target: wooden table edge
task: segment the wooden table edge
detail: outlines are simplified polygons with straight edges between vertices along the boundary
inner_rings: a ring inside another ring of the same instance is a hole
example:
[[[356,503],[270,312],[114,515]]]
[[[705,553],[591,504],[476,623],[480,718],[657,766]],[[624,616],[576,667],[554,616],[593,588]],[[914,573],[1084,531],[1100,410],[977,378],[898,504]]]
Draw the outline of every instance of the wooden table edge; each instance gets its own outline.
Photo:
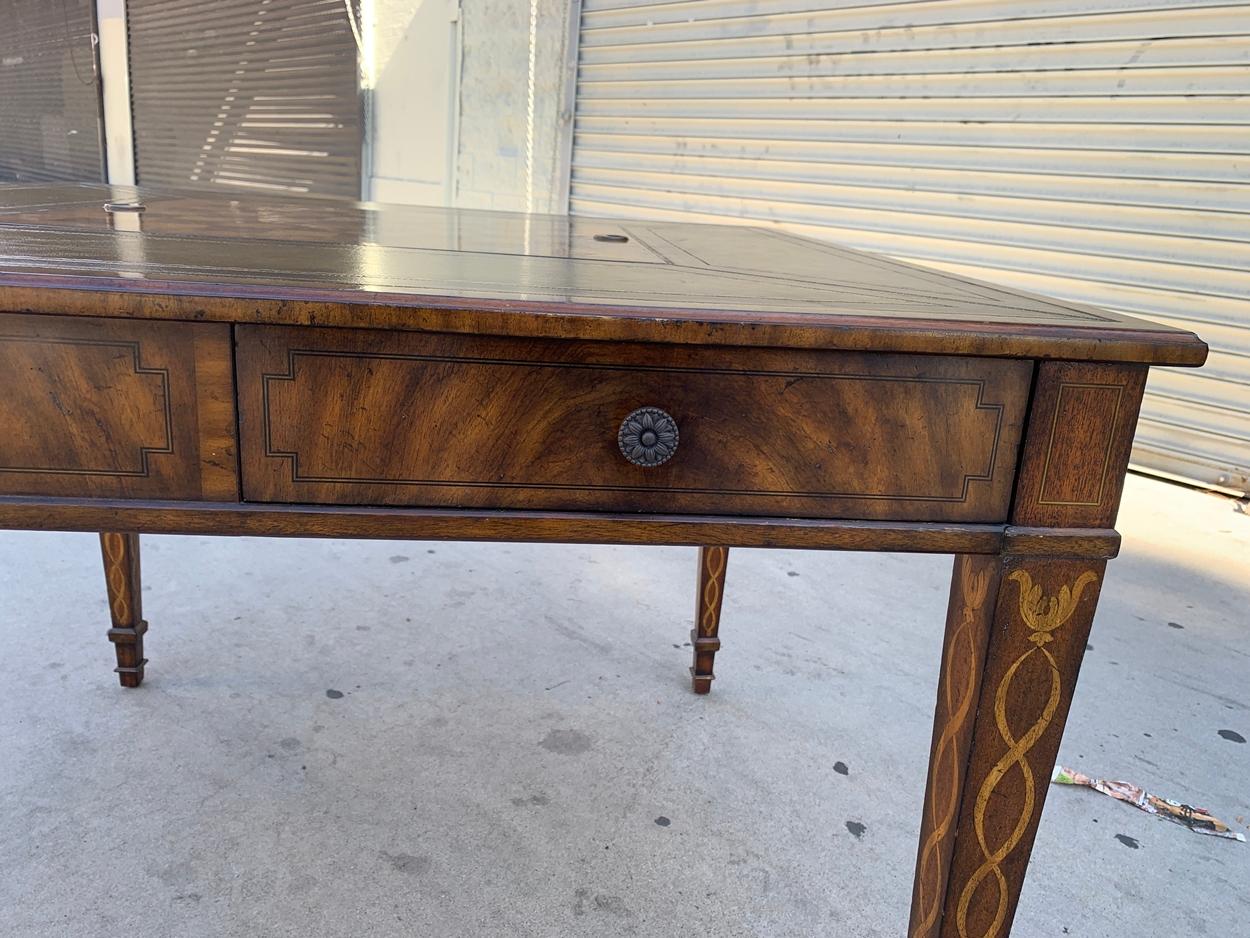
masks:
[[[1122,362],[1194,367],[1205,363],[1209,347],[1195,334],[1186,330],[1137,328],[1109,323],[1104,327],[884,317],[865,314],[828,315],[802,313],[650,308],[569,303],[433,297],[279,286],[250,286],[142,280],[120,282],[109,278],[9,272],[0,272],[0,311],[51,315],[370,328],[499,336],[716,345]]]

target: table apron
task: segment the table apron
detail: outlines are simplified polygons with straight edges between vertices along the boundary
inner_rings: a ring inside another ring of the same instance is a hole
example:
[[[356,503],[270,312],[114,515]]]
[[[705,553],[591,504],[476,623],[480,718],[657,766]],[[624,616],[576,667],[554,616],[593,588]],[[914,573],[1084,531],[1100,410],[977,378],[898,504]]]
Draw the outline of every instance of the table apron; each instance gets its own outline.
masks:
[[[0,496],[0,529],[67,531],[111,531],[165,534],[573,543],[670,546],[712,546],[967,554],[1012,553],[1047,556],[1111,558],[1118,552],[1119,534],[1111,529],[1028,528],[1008,525],[842,520],[487,510],[466,510],[52,498]]]

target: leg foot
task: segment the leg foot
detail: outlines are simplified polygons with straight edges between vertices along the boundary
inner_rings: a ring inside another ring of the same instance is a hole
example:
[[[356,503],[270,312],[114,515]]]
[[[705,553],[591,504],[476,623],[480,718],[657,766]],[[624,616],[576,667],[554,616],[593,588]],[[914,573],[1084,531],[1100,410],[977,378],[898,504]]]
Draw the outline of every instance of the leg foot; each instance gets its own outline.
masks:
[[[728,554],[728,547],[701,547],[699,555],[699,570],[696,600],[696,627],[691,633],[691,643],[693,647],[693,664],[690,670],[694,694],[709,694],[714,677],[713,668],[714,658],[721,645],[718,635]]]
[[[147,660],[143,655],[143,637],[147,630],[147,622],[142,619],[139,541],[139,534],[106,532],[100,534],[101,546],[112,626],[108,633],[109,640],[114,644],[117,666],[115,670],[123,687],[139,687],[142,681]]]

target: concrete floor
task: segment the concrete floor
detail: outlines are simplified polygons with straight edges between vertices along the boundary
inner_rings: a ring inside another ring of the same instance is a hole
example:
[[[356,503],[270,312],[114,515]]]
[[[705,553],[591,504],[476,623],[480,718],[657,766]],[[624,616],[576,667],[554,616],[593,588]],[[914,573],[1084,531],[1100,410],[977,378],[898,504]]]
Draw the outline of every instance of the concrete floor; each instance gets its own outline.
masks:
[[[90,534],[0,534],[0,624],[5,632],[0,739],[0,936],[673,936],[901,936],[905,931],[949,566],[948,557],[749,551],[732,554],[716,686],[708,699],[690,695],[686,673],[695,558],[693,549],[144,538],[149,678],[137,692],[116,687],[96,540]],[[1125,552],[1112,564],[1061,756],[1067,764],[1207,807],[1244,830],[1250,818],[1250,743],[1250,670],[1250,520],[1237,502],[1132,477],[1121,518]],[[1250,936],[1250,846],[1199,836],[1083,789],[1052,790],[1017,920],[1017,936]]]

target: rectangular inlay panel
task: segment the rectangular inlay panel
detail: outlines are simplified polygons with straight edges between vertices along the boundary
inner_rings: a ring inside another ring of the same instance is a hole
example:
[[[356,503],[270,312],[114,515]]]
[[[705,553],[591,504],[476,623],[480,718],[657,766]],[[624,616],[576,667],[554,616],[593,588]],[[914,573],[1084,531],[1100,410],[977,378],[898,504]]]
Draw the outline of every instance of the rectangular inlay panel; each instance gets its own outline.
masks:
[[[214,324],[151,323],[0,314],[0,374],[4,375],[4,392],[0,399],[0,494],[106,497],[148,497],[235,500],[238,496],[229,326]]]
[[[238,367],[245,499],[284,502],[739,513],[761,515],[999,521],[1006,518],[1031,363],[1017,361],[818,352],[780,352],[480,338],[354,330],[239,326]],[[674,417],[680,433],[676,454],[661,466],[646,469],[628,462],[618,448],[617,430],[628,413],[642,406],[659,407]]]
[[[1014,523],[1038,526],[1113,526],[1146,376],[1146,367],[1135,364],[1047,362],[1040,364],[1025,447],[1027,469],[1021,470],[1013,515]]]

